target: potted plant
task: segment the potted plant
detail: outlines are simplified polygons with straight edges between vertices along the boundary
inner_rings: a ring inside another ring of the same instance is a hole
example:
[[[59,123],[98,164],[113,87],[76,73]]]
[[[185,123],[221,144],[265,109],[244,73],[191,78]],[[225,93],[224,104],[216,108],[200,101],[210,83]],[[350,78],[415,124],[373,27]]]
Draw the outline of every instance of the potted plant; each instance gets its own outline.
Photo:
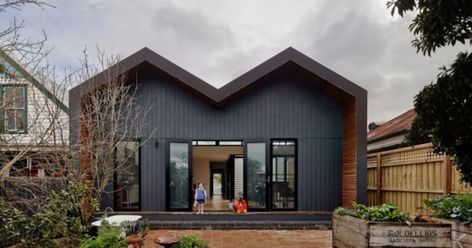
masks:
[[[138,228],[138,233],[136,234],[129,235],[126,239],[128,243],[128,245],[132,245],[135,248],[139,248],[143,246],[144,240],[149,230],[149,221],[146,219],[145,219],[139,223]]]
[[[364,205],[354,203],[352,208],[337,208],[333,214],[333,247],[343,248],[344,247],[450,247],[451,225],[442,223],[413,222],[411,218],[408,214],[401,211],[396,207],[388,204],[368,207]]]
[[[453,247],[472,247],[472,194],[460,194],[456,195],[447,195],[423,201],[427,207],[428,214],[436,218],[437,221],[444,223],[451,224],[452,231],[451,236]]]

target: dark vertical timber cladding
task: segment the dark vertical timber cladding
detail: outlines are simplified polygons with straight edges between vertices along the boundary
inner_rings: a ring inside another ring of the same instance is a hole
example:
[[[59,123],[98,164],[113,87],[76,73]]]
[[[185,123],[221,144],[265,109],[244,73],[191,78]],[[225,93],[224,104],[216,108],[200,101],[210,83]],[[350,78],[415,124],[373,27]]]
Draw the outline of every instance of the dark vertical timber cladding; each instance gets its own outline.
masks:
[[[271,138],[287,138],[298,139],[298,211],[329,211],[341,204],[342,194],[340,186],[342,181],[342,158],[343,116],[342,105],[320,93],[303,82],[292,77],[280,75],[272,78],[224,106],[217,108],[203,101],[186,90],[179,87],[176,82],[157,73],[150,75],[140,75],[139,82],[138,98],[141,104],[151,104],[151,111],[146,135],[152,135],[141,149],[142,211],[165,210],[165,183],[166,140],[171,139],[221,139],[236,140],[259,139],[266,140],[268,146]]]

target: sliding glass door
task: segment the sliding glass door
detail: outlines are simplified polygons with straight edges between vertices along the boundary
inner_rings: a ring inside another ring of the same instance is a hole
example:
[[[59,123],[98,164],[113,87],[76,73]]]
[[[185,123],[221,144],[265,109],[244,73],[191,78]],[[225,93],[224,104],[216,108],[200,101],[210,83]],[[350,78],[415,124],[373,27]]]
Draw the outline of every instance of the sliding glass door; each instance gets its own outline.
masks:
[[[245,157],[244,161],[246,165],[245,168],[245,180],[244,189],[249,209],[260,210],[266,210],[268,206],[267,202],[267,195],[268,183],[269,179],[267,167],[267,161],[266,142],[247,142],[245,145]]]
[[[168,210],[190,210],[191,206],[191,181],[190,183],[191,175],[191,142],[169,142],[167,174],[167,197],[166,206]]]

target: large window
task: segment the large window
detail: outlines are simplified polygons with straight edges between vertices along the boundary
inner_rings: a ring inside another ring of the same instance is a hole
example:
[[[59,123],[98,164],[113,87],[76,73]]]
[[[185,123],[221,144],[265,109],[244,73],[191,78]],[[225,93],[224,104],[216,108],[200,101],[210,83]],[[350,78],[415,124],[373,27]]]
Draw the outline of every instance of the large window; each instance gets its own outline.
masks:
[[[0,87],[0,101],[1,131],[3,133],[25,133],[27,128],[27,120],[26,85],[4,85]]]
[[[115,189],[114,193],[115,209],[120,210],[140,210],[140,178],[139,141],[122,141],[117,144],[116,151],[116,156]]]
[[[169,196],[168,209],[172,210],[187,209],[189,208],[190,192],[190,184],[189,180],[190,176],[189,171],[190,166],[190,162],[189,143],[170,143],[169,166],[168,170],[169,176],[168,181],[169,179],[168,192]]]
[[[267,207],[266,201],[267,197],[266,172],[266,143],[260,142],[254,143],[247,143],[247,149],[246,147],[247,157],[246,179],[245,185],[247,196],[248,208],[257,209],[266,209]]]
[[[273,140],[272,143],[272,203],[272,209],[295,209],[296,187],[296,140]]]

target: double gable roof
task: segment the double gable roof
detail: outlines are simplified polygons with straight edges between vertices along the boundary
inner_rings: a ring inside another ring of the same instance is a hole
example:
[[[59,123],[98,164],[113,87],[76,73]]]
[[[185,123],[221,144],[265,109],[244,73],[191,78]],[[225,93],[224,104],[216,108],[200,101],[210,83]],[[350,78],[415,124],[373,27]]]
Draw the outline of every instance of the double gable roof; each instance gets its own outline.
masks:
[[[77,86],[70,91],[70,99],[71,103],[79,97],[96,88],[106,83],[106,79],[107,75],[115,75],[124,74],[131,71],[136,70],[141,67],[146,68],[150,66],[163,72],[169,76],[176,79],[183,87],[212,104],[217,105],[223,105],[231,99],[238,95],[243,93],[272,73],[285,67],[297,70],[301,76],[308,79],[306,81],[311,83],[323,92],[341,102],[344,102],[345,98],[349,97],[366,101],[367,95],[367,91],[359,86],[350,81],[303,54],[295,49],[290,47],[281,52],[218,89],[163,57],[146,47],[145,47],[90,79]]]

